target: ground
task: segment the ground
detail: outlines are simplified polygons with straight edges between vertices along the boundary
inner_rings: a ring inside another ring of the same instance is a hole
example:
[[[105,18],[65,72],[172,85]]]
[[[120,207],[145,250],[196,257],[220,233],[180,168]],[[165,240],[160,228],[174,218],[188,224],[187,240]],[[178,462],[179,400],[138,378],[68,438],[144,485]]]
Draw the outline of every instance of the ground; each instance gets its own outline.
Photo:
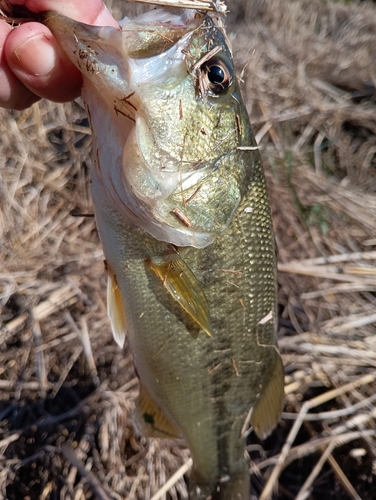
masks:
[[[281,499],[376,499],[376,395],[376,267],[376,9],[372,3],[322,0],[235,0],[229,2],[228,31],[253,128],[262,153],[270,197],[279,256],[278,335],[286,373],[286,402],[280,425],[264,443],[250,435],[248,444],[253,497]],[[113,341],[106,313],[103,257],[92,213],[89,189],[91,134],[80,102],[61,105],[44,101],[23,112],[0,110],[0,341],[0,499],[113,499],[188,498],[183,474],[165,496],[159,489],[190,457],[183,443],[144,440],[133,426],[132,412],[139,385],[128,350],[122,352]],[[117,13],[121,1],[112,6]]]

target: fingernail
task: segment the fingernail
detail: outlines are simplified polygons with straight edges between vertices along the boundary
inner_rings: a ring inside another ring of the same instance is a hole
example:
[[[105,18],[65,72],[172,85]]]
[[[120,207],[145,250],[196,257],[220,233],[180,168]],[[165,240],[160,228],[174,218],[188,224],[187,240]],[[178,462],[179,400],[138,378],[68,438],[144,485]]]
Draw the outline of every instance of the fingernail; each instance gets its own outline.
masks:
[[[115,20],[108,9],[104,4],[98,16],[92,24],[98,26],[112,26],[118,29],[119,29],[119,25]]]
[[[21,71],[33,76],[44,76],[51,72],[56,63],[56,52],[51,40],[50,40],[44,35],[38,35],[26,39],[13,53],[13,61]]]

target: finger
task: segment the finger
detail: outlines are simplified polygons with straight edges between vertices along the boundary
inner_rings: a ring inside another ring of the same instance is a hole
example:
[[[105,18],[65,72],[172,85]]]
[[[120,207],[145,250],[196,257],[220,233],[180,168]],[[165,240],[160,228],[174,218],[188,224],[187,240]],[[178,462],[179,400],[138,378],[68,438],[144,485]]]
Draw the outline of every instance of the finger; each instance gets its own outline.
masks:
[[[82,80],[80,73],[69,60],[52,35],[48,28],[38,23],[27,23],[14,30],[8,37],[5,47],[6,60],[13,73],[25,87],[38,96],[59,102],[72,100],[79,95]]]
[[[40,99],[39,97],[29,90],[14,74],[8,65],[4,53],[4,45],[7,37],[11,30],[11,27],[3,21],[0,21],[0,106],[3,107],[13,109],[24,109]]]
[[[23,85],[33,93],[41,97],[60,102],[70,101],[79,95],[82,80],[79,72],[73,65],[60,47],[46,26],[36,23],[26,23],[13,31],[8,37],[5,47],[5,57],[9,67]],[[16,0],[11,3],[21,3],[31,10],[38,12],[48,10],[54,10],[59,11],[68,16],[90,24],[119,26],[100,0]],[[10,89],[15,82],[9,81]]]

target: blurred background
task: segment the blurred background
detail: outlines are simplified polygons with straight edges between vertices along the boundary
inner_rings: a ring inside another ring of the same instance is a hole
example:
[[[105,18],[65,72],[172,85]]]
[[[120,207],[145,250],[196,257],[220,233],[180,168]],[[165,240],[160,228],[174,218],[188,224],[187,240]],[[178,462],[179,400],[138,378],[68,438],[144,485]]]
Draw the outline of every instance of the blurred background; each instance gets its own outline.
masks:
[[[279,254],[279,339],[286,372],[286,403],[282,421],[265,443],[250,435],[247,449],[252,477],[252,498],[257,499],[265,487],[272,487],[274,499],[376,499],[376,327],[376,9],[373,3],[347,0],[229,0],[228,35],[233,45],[235,61],[256,138],[260,145],[268,185]],[[94,221],[89,191],[91,133],[80,101],[63,105],[43,101],[20,113],[0,109],[0,499],[35,499],[150,499],[190,455],[182,443],[145,440],[133,428],[132,413],[139,386],[128,350],[123,353],[113,341],[106,312],[103,258]],[[141,7],[121,1],[107,1],[116,18],[137,13]],[[162,499],[187,499],[185,477],[180,478]],[[284,445],[283,459],[277,479],[269,478]]]

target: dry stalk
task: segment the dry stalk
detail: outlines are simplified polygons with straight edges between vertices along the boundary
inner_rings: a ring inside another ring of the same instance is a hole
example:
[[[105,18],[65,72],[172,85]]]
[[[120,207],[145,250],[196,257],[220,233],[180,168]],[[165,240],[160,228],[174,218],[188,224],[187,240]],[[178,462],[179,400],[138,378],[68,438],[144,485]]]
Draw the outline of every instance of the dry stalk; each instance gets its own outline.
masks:
[[[133,2],[151,4],[162,6],[174,7],[190,9],[194,9],[210,11],[214,11],[222,13],[225,13],[227,9],[224,2],[216,0],[126,0],[129,2]]]
[[[357,403],[348,407],[343,409],[325,412],[321,412],[313,414],[306,414],[304,417],[304,421],[313,421],[333,419],[337,419],[346,416],[350,415],[356,412],[360,409],[373,403],[376,399],[376,395],[371,396],[371,397],[364,399]],[[290,413],[282,412],[282,418],[287,419],[291,419],[295,420],[300,416],[294,413]]]
[[[77,301],[76,293],[70,285],[66,285],[51,293],[48,298],[33,308],[31,312],[31,315],[35,322],[46,318],[55,312],[64,305],[71,305]],[[17,329],[21,327],[29,317],[29,313],[24,313],[22,314],[6,324],[2,334],[9,335]]]
[[[179,468],[160,489],[151,499],[152,500],[159,500],[169,491],[171,487],[175,485],[179,480],[181,478],[189,471],[193,464],[192,459],[189,459],[186,463]]]
[[[287,455],[285,467],[294,461],[314,453],[333,442],[334,438],[333,436],[326,436],[328,437],[316,438],[301,445],[291,448],[289,454]],[[361,438],[372,437],[376,435],[376,431],[372,430],[367,430],[365,431],[343,432],[336,437],[336,446],[341,446],[347,443]],[[278,462],[280,455],[276,455],[260,462],[253,468],[261,470],[276,464]]]
[[[36,350],[37,366],[37,370],[40,386],[41,391],[44,396],[49,385],[47,380],[46,367],[43,350],[39,348],[41,348],[43,341],[39,322],[37,320],[33,326],[34,339]]]
[[[355,388],[370,384],[376,380],[376,374],[374,373],[365,376],[341,387],[327,392],[304,403],[302,406],[297,419],[292,428],[284,445],[276,465],[271,474],[264,488],[260,497],[260,500],[268,500],[271,496],[280,475],[285,466],[285,462],[290,451],[292,445],[304,421],[306,414],[313,408],[331,400],[347,392],[355,389]]]
[[[18,440],[21,434],[20,432],[16,432],[16,433],[11,434],[5,438],[1,440],[0,441],[0,448],[2,451],[2,455],[5,451],[5,450],[8,446],[8,445],[14,441]]]
[[[95,496],[99,500],[110,500],[110,496],[106,492],[95,475],[86,469],[84,464],[77,455],[77,453],[69,446],[64,444],[61,448],[62,451],[65,456],[70,462],[79,472],[82,477],[86,479],[91,489]]]
[[[323,466],[328,459],[334,449],[337,445],[338,441],[334,438],[322,455],[314,468],[301,488],[296,497],[296,500],[306,500],[310,494],[310,488],[316,478],[320,472]]]

